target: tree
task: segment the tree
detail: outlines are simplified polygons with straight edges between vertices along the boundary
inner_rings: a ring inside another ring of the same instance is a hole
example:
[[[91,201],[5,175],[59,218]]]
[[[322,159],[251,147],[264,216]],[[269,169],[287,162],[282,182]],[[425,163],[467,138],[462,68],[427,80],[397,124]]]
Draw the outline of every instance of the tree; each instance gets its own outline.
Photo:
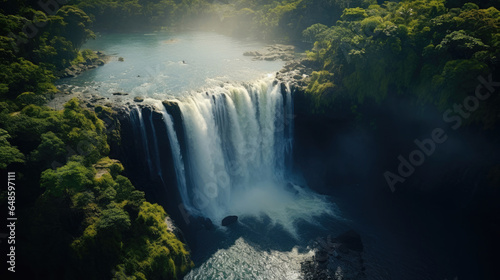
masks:
[[[24,161],[24,155],[15,147],[11,146],[8,140],[11,137],[6,130],[0,128],[0,169],[5,169],[9,164],[14,163],[23,163]]]
[[[37,161],[42,161],[49,164],[55,161],[60,162],[64,162],[67,151],[64,142],[51,131],[48,132],[41,135],[41,142],[39,146],[31,153],[32,160]]]
[[[51,169],[48,169],[41,174],[41,182],[40,186],[45,190],[46,194],[52,195],[56,197],[59,197],[66,194],[71,196],[78,192],[84,191],[85,190],[92,185],[93,172],[85,167],[82,163],[74,161],[69,161],[67,164],[55,170]]]

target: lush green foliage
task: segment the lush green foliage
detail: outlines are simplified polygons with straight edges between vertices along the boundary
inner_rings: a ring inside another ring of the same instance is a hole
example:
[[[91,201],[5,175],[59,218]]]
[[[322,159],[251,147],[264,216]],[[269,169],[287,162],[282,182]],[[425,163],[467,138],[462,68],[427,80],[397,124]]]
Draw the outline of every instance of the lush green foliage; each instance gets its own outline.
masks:
[[[76,98],[66,103],[63,110],[57,112],[47,107],[30,104],[18,111],[16,105],[3,102],[0,117],[0,169],[14,168],[22,179],[23,190],[16,194],[21,202],[32,196],[32,204],[22,204],[23,212],[20,227],[25,239],[20,249],[29,259],[30,269],[51,278],[92,279],[175,279],[185,274],[193,265],[185,246],[169,231],[165,222],[166,214],[162,207],[146,202],[143,192],[136,190],[129,180],[120,174],[124,167],[117,161],[104,156],[109,152],[108,137],[116,137],[116,127],[107,127],[98,116],[105,117],[111,126],[115,125],[113,110],[99,106],[98,113],[82,108]],[[46,252],[51,252],[49,259]]]
[[[13,137],[15,142],[21,146],[21,150],[26,154],[30,154],[30,158],[34,161],[47,163],[43,167],[50,167],[49,163],[53,163],[57,162],[61,164],[65,162],[64,155],[68,154],[69,156],[77,154],[85,156],[84,162],[88,165],[109,152],[109,146],[107,142],[106,130],[103,121],[98,118],[95,113],[81,108],[77,99],[72,99],[65,105],[65,109],[61,111],[55,111],[47,107],[42,107],[32,104],[25,107],[19,112],[9,113],[5,111],[0,114],[0,121],[2,125]]]
[[[11,146],[11,145],[8,140],[10,136],[6,130],[2,129],[0,129],[0,169],[4,169],[11,163],[17,162],[20,163],[24,162],[24,155],[15,147]]]
[[[43,5],[39,5],[35,2],[14,1],[4,2],[0,3],[0,70],[0,97],[13,99],[24,93],[30,93],[30,96],[24,96],[20,102],[42,104],[44,99],[43,95],[56,91],[53,85],[55,78],[53,71],[62,69],[70,65],[78,54],[78,49],[88,38],[92,38],[94,34],[89,28],[91,24],[90,18],[81,10],[73,6],[68,5],[61,7],[55,11],[48,9]]]
[[[165,220],[166,214],[162,207],[145,201],[144,193],[136,190],[128,179],[118,174],[123,168],[120,164],[105,158],[90,167],[83,164],[79,158],[73,158],[65,165],[55,170],[50,168],[41,174],[41,187],[46,190],[38,200],[34,210],[38,213],[30,222],[44,229],[33,238],[32,250],[42,252],[49,249],[46,242],[56,238],[64,242],[54,248],[60,252],[65,252],[56,263],[66,264],[64,271],[66,275],[76,275],[82,279],[108,279],[113,277],[119,279],[174,279],[186,273],[193,265],[189,258],[189,254],[184,245],[168,229]],[[33,263],[43,263],[44,254],[33,254]],[[60,227],[55,237],[49,228],[55,226]],[[54,215],[63,222],[52,222]],[[65,217],[71,217],[71,221],[65,221]],[[36,269],[45,270],[44,266]],[[65,260],[66,256],[71,257]]]
[[[172,1],[77,1],[80,7],[69,5],[48,8],[36,2],[5,1],[0,4],[0,100],[0,169],[17,170],[23,187],[17,194],[20,219],[19,232],[23,232],[23,244],[19,245],[22,255],[28,256],[26,275],[42,275],[47,278],[88,279],[177,279],[193,266],[185,246],[167,228],[165,221],[166,214],[162,207],[145,202],[144,192],[137,191],[126,177],[118,175],[124,170],[120,163],[105,157],[109,152],[108,141],[119,144],[119,124],[112,109],[98,106],[94,112],[81,108],[78,100],[72,98],[60,112],[43,106],[54,90],[55,72],[71,65],[97,59],[91,50],[78,50],[83,43],[94,35],[90,29],[91,17],[104,29],[107,25],[133,21],[137,23],[143,21],[145,25],[162,24],[165,15],[169,14],[167,7],[175,5]],[[0,204],[6,203],[2,192]],[[82,9],[91,13],[90,18]]]
[[[168,26],[174,23],[174,16],[177,11],[177,6],[174,0],[84,0],[78,0],[73,2],[81,9],[91,16],[94,21],[97,28],[103,30],[110,30],[114,31],[119,30],[135,30],[148,29]]]
[[[214,29],[236,36],[257,36],[264,39],[273,40],[299,41],[303,30],[309,26],[316,23],[331,25],[339,18],[343,7],[349,5],[346,1],[338,0],[283,0],[279,1],[255,0],[221,1],[184,0],[179,5],[180,12],[183,16],[180,20],[183,26],[189,26]],[[351,1],[351,5],[361,5],[362,0]]]
[[[367,7],[373,1],[317,0],[282,0],[278,1],[260,0],[217,1],[205,0],[108,0],[101,1],[92,0],[77,0],[72,2],[92,18],[97,29],[115,31],[120,30],[147,30],[153,28],[200,28],[213,29],[233,35],[242,36],[256,36],[267,39],[275,39],[296,41],[301,39],[300,35],[303,30],[314,23],[319,23],[331,25],[339,18],[343,9],[350,5],[363,5]]]
[[[312,76],[311,83],[307,89],[313,98],[321,96],[321,100],[312,101],[318,111],[328,110],[323,105],[328,106],[338,95],[349,96],[360,104],[367,99],[381,101],[389,96],[401,94],[412,95],[422,102],[430,102],[447,109],[454,103],[462,103],[466,96],[474,94],[476,88],[480,83],[478,77],[498,76],[498,56],[500,52],[500,12],[495,8],[479,9],[477,5],[468,2],[461,8],[447,9],[444,0],[418,0],[419,1],[386,2],[383,6],[371,5],[364,9],[359,7],[345,9],[339,21],[335,25],[328,28],[321,25],[313,25],[303,32],[304,39],[308,41],[316,40],[314,47],[308,54],[310,59],[320,63],[322,71]],[[500,102],[498,96],[493,96],[469,119],[482,122],[485,126],[491,126],[498,118],[496,109]]]

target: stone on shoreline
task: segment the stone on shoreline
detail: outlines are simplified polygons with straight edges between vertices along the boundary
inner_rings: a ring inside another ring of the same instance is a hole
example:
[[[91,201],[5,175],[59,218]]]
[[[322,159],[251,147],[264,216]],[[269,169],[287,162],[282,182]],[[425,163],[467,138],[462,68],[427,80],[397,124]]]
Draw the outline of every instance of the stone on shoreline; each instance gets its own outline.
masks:
[[[79,64],[72,65],[65,69],[56,72],[56,76],[60,78],[69,78],[77,76],[86,71],[89,70],[97,68],[99,66],[103,66],[109,58],[110,57],[100,52],[94,52],[97,56],[97,58],[90,59],[86,59],[86,60],[87,61],[78,63]]]
[[[289,61],[295,59],[295,51],[294,53],[295,47],[292,45],[273,44],[275,45],[270,45],[263,49],[258,51],[248,51],[243,53],[244,56],[252,56],[254,60],[259,60],[274,61],[280,59],[284,61]]]
[[[244,52],[243,55],[246,56],[261,56],[262,54],[257,51],[246,51],[248,52]]]

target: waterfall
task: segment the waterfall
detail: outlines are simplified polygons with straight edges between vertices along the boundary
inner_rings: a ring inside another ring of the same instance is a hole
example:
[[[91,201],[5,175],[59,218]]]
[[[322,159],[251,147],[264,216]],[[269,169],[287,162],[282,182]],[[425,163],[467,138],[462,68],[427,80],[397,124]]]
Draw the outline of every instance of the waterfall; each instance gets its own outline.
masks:
[[[150,176],[153,177],[153,171],[151,159],[148,142],[148,139],[144,122],[142,114],[142,111],[138,108],[140,107],[135,107],[131,112],[131,121],[133,125],[134,131],[136,135],[136,139],[142,143],[142,147],[144,154],[145,159],[148,169],[150,172]],[[137,134],[139,134],[139,137],[137,137]]]
[[[189,170],[189,176],[191,183],[189,195],[193,206],[205,215],[216,220],[235,212],[233,199],[242,190],[257,182],[283,182],[285,173],[284,148],[286,141],[284,127],[283,98],[279,85],[268,81],[261,81],[245,87],[241,86],[227,85],[222,88],[218,88],[204,94],[193,95],[178,103],[183,117],[183,123],[187,138],[187,150]]]
[[[171,101],[178,109],[181,116],[175,119],[159,100],[154,104],[161,113],[170,144],[178,187],[184,208],[192,214],[205,216],[218,225],[225,216],[232,215],[258,217],[265,215],[275,224],[279,224],[291,233],[295,235],[295,225],[298,220],[312,221],[313,217],[326,213],[332,214],[330,204],[321,196],[287,181],[291,165],[293,145],[293,106],[292,95],[288,86],[283,86],[272,79],[268,78],[244,85],[225,84],[207,91],[194,93]],[[161,173],[158,155],[158,144],[156,139],[148,146],[142,115],[138,109],[138,116],[149,169],[154,168]],[[154,125],[151,120],[153,138],[156,138]],[[184,136],[183,143],[178,139],[181,132]]]
[[[166,126],[171,148],[177,182],[177,184],[185,209],[194,213],[195,209],[191,205],[188,195],[186,179],[184,163],[183,160],[181,150],[176,131],[175,132],[173,120],[171,116],[167,111],[165,107],[162,106],[162,110],[161,111],[165,125]]]
[[[159,150],[158,143],[155,126],[153,122],[153,111],[151,111],[150,118],[150,123],[152,131],[153,137],[153,141],[154,157],[156,169],[157,174],[162,182],[163,183],[164,183],[163,176],[160,159],[160,154]]]

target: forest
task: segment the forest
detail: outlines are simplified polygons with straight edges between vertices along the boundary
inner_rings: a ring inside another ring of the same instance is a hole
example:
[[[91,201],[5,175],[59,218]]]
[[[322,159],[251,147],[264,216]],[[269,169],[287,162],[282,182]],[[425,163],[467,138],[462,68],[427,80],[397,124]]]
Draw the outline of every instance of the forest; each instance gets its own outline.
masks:
[[[498,94],[500,71],[500,1],[430,0],[379,1],[373,0],[235,0],[41,0],[5,0],[0,2],[0,165],[2,175],[8,171],[16,171],[15,208],[19,221],[17,225],[17,270],[34,279],[180,279],[195,266],[186,240],[179,240],[163,221],[168,215],[162,206],[147,200],[144,192],[137,189],[124,174],[124,166],[118,161],[110,158],[110,146],[121,144],[121,129],[117,113],[109,107],[84,108],[79,100],[71,98],[60,111],[45,106],[57,92],[55,83],[67,67],[87,62],[95,62],[100,59],[93,51],[80,48],[98,34],[163,30],[176,31],[191,29],[215,30],[228,36],[252,38],[256,40],[293,44],[305,49],[304,63],[314,69],[306,85],[296,92],[303,111],[317,119],[331,119],[340,106],[345,107],[356,121],[370,123],[370,110],[393,97],[405,98],[418,106],[435,106],[453,125],[467,125],[498,133],[500,98]],[[10,203],[8,189],[1,187],[0,206],[3,216]],[[499,172],[490,177],[498,192]],[[469,118],[457,118],[473,112]]]

